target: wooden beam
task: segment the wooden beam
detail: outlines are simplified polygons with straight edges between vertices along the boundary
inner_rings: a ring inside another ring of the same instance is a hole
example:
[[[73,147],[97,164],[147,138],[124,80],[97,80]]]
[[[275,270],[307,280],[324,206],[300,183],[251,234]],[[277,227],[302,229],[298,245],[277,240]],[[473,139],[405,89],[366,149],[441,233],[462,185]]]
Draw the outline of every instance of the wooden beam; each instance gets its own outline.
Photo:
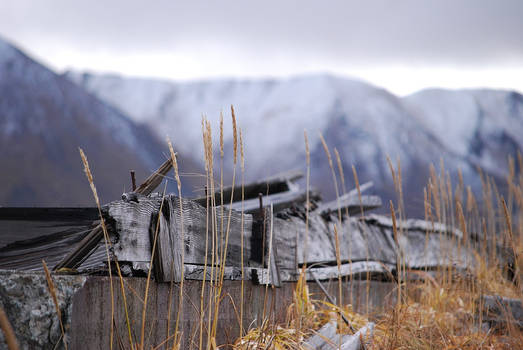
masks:
[[[266,195],[271,195],[289,191],[293,189],[292,182],[296,181],[303,177],[303,173],[297,170],[294,170],[279,174],[259,180],[245,184],[243,189],[244,191],[244,199],[246,200],[257,198],[259,193]],[[228,186],[223,188],[223,190],[217,189],[214,194],[217,205],[221,204],[221,197],[223,192],[223,195],[224,203],[230,203],[231,199],[232,187]],[[242,198],[242,189],[241,185],[234,186],[233,202],[239,202]],[[205,207],[207,198],[204,197],[193,199],[201,205]]]
[[[293,190],[262,197],[263,207],[270,207],[272,203],[275,213],[281,210],[289,207],[293,205],[302,205],[306,200],[306,190]],[[227,208],[231,208],[239,211],[243,209],[245,213],[253,213],[259,210],[259,201],[258,197],[253,199],[245,200],[242,207],[242,202],[235,202],[230,205],[226,205]],[[319,195],[317,191],[313,190],[310,193],[310,199],[318,199]]]
[[[169,206],[169,202],[165,200],[166,209],[152,214],[150,224],[150,244],[155,246],[153,264],[153,269],[156,277],[156,281],[161,282],[173,281],[179,283],[182,279],[182,271],[183,267],[182,256],[182,252],[184,245],[179,231],[176,227],[177,223]]]
[[[508,323],[512,323],[521,328],[523,328],[523,307],[521,299],[508,298],[494,295],[483,295],[478,302],[479,309],[483,314],[483,322],[489,322],[491,326],[506,329]]]
[[[342,196],[337,200],[332,201],[321,205],[319,208],[320,213],[324,216],[329,215],[333,213],[335,214],[340,208],[342,215],[346,215],[347,208],[349,215],[359,214],[361,210],[365,211],[375,209],[381,207],[382,203],[380,196],[372,196],[366,195],[361,197],[361,202],[358,195],[351,195],[347,194],[347,195]]]
[[[393,275],[396,266],[392,264],[386,264],[375,261],[359,261],[351,263],[341,264],[339,270],[337,266],[317,267],[307,268],[306,273],[306,277],[307,281],[312,281],[316,279],[321,280],[326,280],[335,279],[339,276],[356,276],[365,277],[369,273],[372,275]]]

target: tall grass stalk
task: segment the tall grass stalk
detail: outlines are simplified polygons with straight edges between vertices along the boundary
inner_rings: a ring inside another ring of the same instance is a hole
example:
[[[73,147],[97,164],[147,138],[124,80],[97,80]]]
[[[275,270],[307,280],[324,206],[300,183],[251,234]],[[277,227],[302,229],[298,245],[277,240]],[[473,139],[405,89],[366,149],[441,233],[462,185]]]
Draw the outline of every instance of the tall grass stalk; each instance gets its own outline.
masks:
[[[319,132],[319,137],[321,142],[328,161],[332,176],[336,195],[337,205],[338,223],[335,223],[334,226],[339,225],[341,228],[342,218],[340,196],[339,190],[336,173],[334,167],[331,154],[328,147],[323,135]],[[336,227],[334,228],[335,242],[335,247],[336,255],[339,255],[340,248],[339,245],[338,231]],[[339,303],[343,303],[343,296],[340,279],[338,279],[339,287],[338,293]],[[340,267],[337,268],[340,269]]]
[[[222,253],[222,258],[220,262],[220,273],[218,285],[218,292],[216,293],[217,297],[215,305],[215,311],[213,327],[213,337],[215,337],[218,324],[218,315],[219,309],[222,293],[223,283],[226,261],[228,247],[230,228],[231,221],[232,215],[232,205],[233,201],[234,191],[236,176],[237,154],[238,150],[238,137],[236,119],[234,109],[231,105],[231,115],[233,131],[233,173],[231,190],[230,205],[228,214],[227,225],[225,235],[225,244]],[[223,186],[221,190],[223,198]],[[223,208],[223,203],[221,207]],[[222,218],[223,221],[223,215]]]
[[[80,155],[84,166],[84,170],[96,203],[100,219],[100,223],[103,232],[106,252],[110,284],[111,306],[110,344],[110,350],[113,348],[114,328],[115,319],[114,292],[112,277],[111,257],[110,252],[111,243],[105,222],[101,210],[101,206],[94,181],[87,158],[83,150],[79,148]],[[124,304],[124,309],[129,339],[129,343],[132,349],[134,348],[134,344],[132,338],[131,325],[127,305],[127,300],[125,292],[123,279],[118,261],[115,258],[115,263],[120,283],[122,297]]]
[[[244,263],[244,211],[245,189],[244,190],[245,182],[245,165],[243,139],[242,131],[243,130],[239,129],[239,135],[241,174],[241,243],[241,258],[240,256],[241,262],[241,277],[240,312],[240,337],[244,336],[243,329],[243,322],[244,300],[244,282],[245,278]]]
[[[68,348],[67,341],[66,337],[62,318],[62,314],[59,306],[58,299],[56,293],[56,289],[52,280],[52,278],[46,263],[42,258],[42,263],[44,270],[49,291],[51,295],[59,321],[61,333],[61,337],[65,350],[69,349]]]
[[[180,218],[180,240],[179,245],[181,252],[181,279],[179,289],[179,299],[177,316],[175,326],[174,339],[173,346],[173,350],[177,347],[179,347],[181,340],[178,336],[179,320],[183,318],[183,312],[184,282],[185,278],[184,274],[185,242],[184,221],[183,216],[183,204],[181,186],[181,182],[179,174],[178,164],[176,154],[173,149],[172,143],[168,141],[169,148],[172,164],[174,170],[178,193],[179,202]]]
[[[306,129],[304,132],[304,138],[306,161],[306,204],[305,208],[306,212],[305,229],[305,242],[303,252],[303,258],[302,256],[304,262],[303,267],[303,272],[307,268],[308,258],[309,236],[309,216],[311,203],[310,202],[310,153],[308,137]],[[296,247],[297,251],[298,249],[297,245]]]
[[[0,328],[2,331],[4,335],[4,339],[7,346],[8,350],[19,350],[19,345],[15,335],[15,333],[10,322],[9,321],[6,314],[5,313],[4,309],[0,306]]]

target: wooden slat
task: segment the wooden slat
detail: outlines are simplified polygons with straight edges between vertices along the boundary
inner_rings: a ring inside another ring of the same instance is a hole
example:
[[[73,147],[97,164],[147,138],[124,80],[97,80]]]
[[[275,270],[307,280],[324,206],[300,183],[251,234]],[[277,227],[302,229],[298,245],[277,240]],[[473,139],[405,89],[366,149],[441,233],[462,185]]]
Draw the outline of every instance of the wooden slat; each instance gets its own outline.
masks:
[[[398,221],[398,226],[403,227],[399,234],[399,246],[395,243],[393,230],[387,217],[373,216],[369,219],[362,220],[354,217],[345,219],[340,223],[335,216],[330,218],[333,221],[326,221],[314,212],[309,216],[308,239],[306,237],[306,227],[304,218],[290,216],[286,219],[274,218],[275,239],[278,249],[279,266],[289,271],[293,271],[304,263],[313,264],[328,264],[336,261],[336,245],[334,228],[336,224],[340,251],[340,259],[343,263],[369,261],[374,261],[389,265],[395,265],[400,258],[412,269],[434,268],[438,266],[448,266],[452,265],[462,269],[470,268],[474,262],[472,250],[462,246],[458,248],[457,241],[460,233],[443,226],[435,226],[444,233],[432,232],[428,234],[423,228],[428,228],[429,223],[417,220]],[[444,232],[451,232],[450,236]]]
[[[207,209],[189,199],[182,199],[182,209],[180,213],[180,206],[179,197],[171,195],[165,197],[159,228],[156,253],[160,252],[157,264],[161,264],[161,280],[170,280],[171,263],[177,248],[175,243],[179,240],[181,229],[181,223],[183,218],[184,254],[184,263],[188,264],[203,265],[205,261],[207,236],[207,264],[211,263],[212,245],[211,221],[208,223]],[[161,198],[147,198],[136,202],[116,201],[107,205],[107,220],[114,223],[114,231],[119,239],[114,248],[115,256],[121,261],[149,263],[151,256],[151,244],[150,233],[153,227],[156,228],[156,219],[150,220],[160,210]],[[240,266],[241,258],[241,213],[233,210],[230,217],[229,240],[226,261],[226,266]],[[244,227],[243,231],[244,239],[244,261],[246,265],[251,255],[252,215],[243,213]],[[214,216],[219,229],[221,226],[223,217],[224,240],[229,218],[229,211],[214,208]],[[223,236],[218,232],[219,239]]]
[[[338,266],[316,267],[308,268],[306,271],[306,279],[309,281],[314,281],[315,277],[319,280],[325,280],[336,279],[339,275],[344,277],[347,276],[355,276],[366,277],[367,273],[374,275],[380,274],[387,275],[394,273],[395,265],[391,264],[384,264],[380,262],[372,261],[360,261],[358,262],[342,264],[338,270]]]
[[[264,207],[270,207],[272,203],[274,213],[294,205],[300,205],[306,202],[306,190],[293,190],[262,197],[262,202]],[[242,208],[242,202],[235,202],[230,205],[225,205],[225,207],[240,211],[243,207],[244,212],[249,213],[255,212],[259,210],[259,198],[255,198],[253,199],[245,200]],[[310,198],[318,198],[318,195],[316,191],[310,191]]]
[[[153,264],[157,282],[165,282],[169,281],[180,282],[182,279],[182,271],[183,267],[182,256],[182,251],[184,247],[180,230],[178,228],[178,223],[176,220],[176,214],[172,212],[170,201],[166,199],[162,207],[161,211],[152,214],[150,224],[150,241],[152,245],[156,240],[154,260]]]
[[[98,213],[97,208],[93,207],[0,207],[0,221],[7,220],[39,221],[50,221],[73,222],[91,222],[98,218]]]
[[[351,339],[352,335],[348,334],[339,334],[337,331],[337,321],[333,320],[325,325],[317,331],[315,332],[316,334],[309,338],[303,345],[305,349],[316,350],[334,350],[339,349],[342,344]]]
[[[347,192],[346,196],[358,196],[358,195],[363,193],[369,189],[373,187],[373,183],[374,182],[370,181],[359,186],[359,191],[358,193],[358,188],[354,188]]]
[[[321,205],[319,209],[321,215],[328,215],[332,213],[334,214],[338,212],[338,208],[341,209],[341,214],[345,216],[348,209],[349,215],[359,214],[361,210],[366,211],[374,209],[381,207],[382,203],[380,196],[368,196],[366,195],[361,197],[361,202],[357,195],[348,195],[346,196],[342,196],[337,200],[332,201]]]
[[[389,232],[383,231],[380,227],[368,225],[357,218],[352,217],[338,223],[337,219],[333,221],[327,222],[319,215],[313,213],[309,218],[308,239],[306,235],[306,221],[299,217],[291,217],[287,219],[275,218],[275,240],[285,248],[278,250],[281,261],[280,266],[291,270],[297,265],[317,263],[328,263],[336,261],[336,243],[334,229],[334,225],[337,225],[338,239],[340,250],[340,258],[342,262],[371,260],[394,264],[396,260],[396,248]]]
[[[88,229],[98,217],[97,209],[93,208],[21,208],[8,207],[4,208],[0,208],[0,248],[18,241],[24,241],[65,231],[80,231]]]
[[[297,170],[294,170],[279,174],[259,180],[245,184],[243,189],[244,191],[244,200],[257,199],[260,192],[264,195],[270,195],[289,191],[293,189],[292,182],[298,180],[303,177],[303,172]],[[232,190],[231,185],[223,188],[224,190],[216,189],[215,196],[216,205],[221,205],[221,197],[223,192],[224,203],[230,203]],[[241,201],[242,197],[242,189],[241,184],[234,187],[233,202]],[[205,207],[207,198],[204,197],[193,199],[201,205]]]
[[[0,249],[0,269],[9,270],[34,271],[38,271],[42,270],[42,260],[44,260],[49,264],[56,264],[68,254],[71,246],[79,242],[86,235],[91,231],[87,225],[83,231],[70,230],[70,229],[32,239],[17,242],[4,247]],[[104,264],[106,254],[105,249],[95,249],[96,251],[87,258],[79,272],[102,268]]]
[[[508,327],[508,323],[512,323],[523,329],[523,305],[520,299],[509,298],[493,295],[485,295],[481,297],[479,306],[483,313],[483,322],[489,322],[492,326],[506,329]]]
[[[120,261],[137,262],[150,262],[151,252],[151,246],[149,236],[149,230],[153,213],[157,213],[160,207],[161,199],[145,197],[138,202],[120,200],[112,202],[104,208],[104,215],[108,223],[112,223],[111,230],[118,238],[114,248],[115,257]]]
[[[152,193],[164,179],[166,175],[172,167],[172,162],[171,158],[169,158],[137,188],[135,192],[144,195],[148,195]]]

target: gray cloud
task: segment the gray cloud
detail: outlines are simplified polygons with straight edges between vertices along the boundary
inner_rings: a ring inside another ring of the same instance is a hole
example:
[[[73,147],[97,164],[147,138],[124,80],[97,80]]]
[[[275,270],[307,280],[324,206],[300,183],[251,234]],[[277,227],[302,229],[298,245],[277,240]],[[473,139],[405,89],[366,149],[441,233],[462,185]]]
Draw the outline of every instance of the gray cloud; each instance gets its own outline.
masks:
[[[134,0],[102,1],[81,1],[59,0],[47,1],[5,0],[0,3],[0,34],[19,42],[27,48],[47,42],[85,50],[117,51],[121,53],[144,52],[163,53],[184,50],[207,52],[211,50],[229,50],[246,53],[249,57],[265,59],[310,57],[358,64],[393,63],[411,64],[484,65],[521,64],[523,57],[523,0],[454,0],[422,1],[418,0],[348,1],[282,1],[278,0],[254,1],[143,1]]]

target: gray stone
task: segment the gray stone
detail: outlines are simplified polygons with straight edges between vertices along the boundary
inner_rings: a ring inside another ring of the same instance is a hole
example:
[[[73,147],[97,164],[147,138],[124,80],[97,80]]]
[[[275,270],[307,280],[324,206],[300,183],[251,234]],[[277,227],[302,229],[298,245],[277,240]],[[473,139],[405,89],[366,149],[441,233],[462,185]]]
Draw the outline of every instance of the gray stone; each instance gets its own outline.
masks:
[[[0,303],[12,325],[21,349],[63,349],[59,319],[53,301],[48,289],[45,274],[33,272],[28,273],[0,270]],[[73,296],[84,284],[87,278],[86,276],[54,275],[52,277],[56,288],[58,301],[61,312],[67,339],[70,326]],[[8,349],[0,332],[0,350]]]

